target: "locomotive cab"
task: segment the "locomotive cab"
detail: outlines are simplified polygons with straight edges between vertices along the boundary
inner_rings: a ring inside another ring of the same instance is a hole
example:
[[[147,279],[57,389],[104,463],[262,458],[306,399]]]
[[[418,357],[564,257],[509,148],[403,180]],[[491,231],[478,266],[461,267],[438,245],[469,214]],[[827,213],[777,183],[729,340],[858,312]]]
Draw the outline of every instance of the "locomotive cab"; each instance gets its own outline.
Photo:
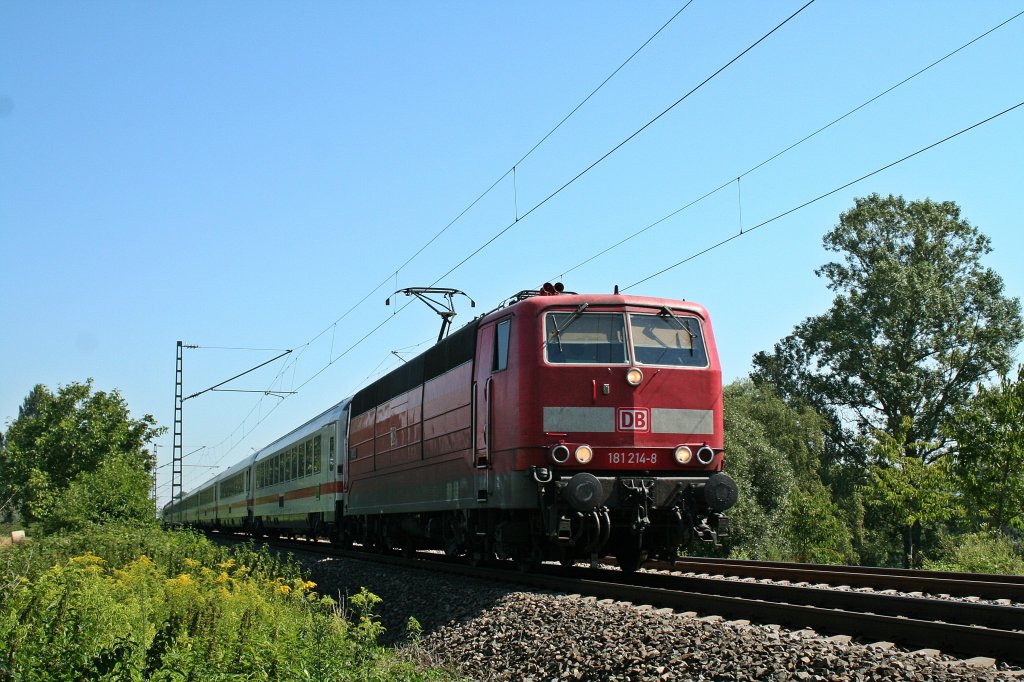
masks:
[[[616,295],[597,296],[535,295],[481,321],[476,382],[478,431],[477,458],[504,486],[536,511],[525,528],[521,519],[496,528],[500,555],[503,535],[522,541],[528,534],[538,558],[560,558],[568,562],[612,553],[625,570],[635,569],[647,557],[670,557],[695,537],[712,543],[728,533],[725,511],[737,501],[736,484],[724,473],[721,372],[707,310],[690,302]]]

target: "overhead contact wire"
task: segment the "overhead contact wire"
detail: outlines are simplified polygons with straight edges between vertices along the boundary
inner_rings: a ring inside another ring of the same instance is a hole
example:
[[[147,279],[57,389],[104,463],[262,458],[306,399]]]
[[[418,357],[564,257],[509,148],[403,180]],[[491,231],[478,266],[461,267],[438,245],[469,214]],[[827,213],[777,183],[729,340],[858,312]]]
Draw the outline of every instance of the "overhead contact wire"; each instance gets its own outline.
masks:
[[[686,9],[692,4],[693,0],[690,0],[672,16],[633,53],[578,104],[553,128],[522,157],[513,165],[513,169],[523,162],[571,117],[640,52]]]
[[[607,77],[566,115],[515,163],[482,192],[456,216],[391,273],[385,279],[340,317],[309,341],[306,345],[314,341],[352,312],[382,287],[399,271],[407,266],[491,192],[499,184],[552,135],[641,51],[649,44],[694,1],[690,0],[671,17]]]
[[[559,194],[640,134],[744,56],[815,2],[817,0],[809,0],[808,2],[729,61],[634,132],[624,139],[561,186],[524,213],[515,221],[503,228],[453,267],[434,281],[436,284],[455,271],[519,223],[525,218]]]
[[[593,255],[561,273],[562,276],[574,271],[637,237],[672,217],[717,193],[804,143],[855,113],[905,84],[990,34],[1024,15],[1023,10],[950,52],[838,117],[745,171],[735,178],[726,181],[697,198]]]
[[[906,161],[1017,109],[1024,106],[1024,100],[1017,104],[901,158],[816,197],[745,230],[741,233],[733,235],[678,262],[620,289],[620,291],[625,291],[648,281],[720,247],[740,237],[748,235],[752,232],[851,186]]]

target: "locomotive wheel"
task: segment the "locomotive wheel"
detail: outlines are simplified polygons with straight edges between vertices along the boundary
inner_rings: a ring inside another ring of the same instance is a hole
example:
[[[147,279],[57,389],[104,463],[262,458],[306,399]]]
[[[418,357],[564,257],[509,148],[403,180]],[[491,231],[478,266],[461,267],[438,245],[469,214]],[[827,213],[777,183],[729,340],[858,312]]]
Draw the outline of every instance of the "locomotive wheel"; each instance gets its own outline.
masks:
[[[403,539],[400,550],[400,553],[403,558],[410,558],[415,555],[417,548],[415,539],[407,536]]]
[[[350,550],[353,545],[353,541],[350,535],[342,531],[331,535],[331,541],[332,545],[342,550]]]
[[[519,572],[526,573],[533,572],[542,562],[544,558],[543,552],[539,546],[534,545],[527,549],[523,549],[519,551],[514,555],[513,560],[516,567]]]
[[[621,570],[626,573],[632,573],[640,568],[647,558],[647,551],[632,548],[618,553],[615,558]]]
[[[454,514],[446,514],[442,522],[442,543],[444,554],[448,557],[456,557],[462,554],[464,550],[465,529],[461,518]]]
[[[494,558],[493,554],[484,551],[480,549],[475,549],[467,552],[467,562],[474,567],[478,567],[493,559]]]

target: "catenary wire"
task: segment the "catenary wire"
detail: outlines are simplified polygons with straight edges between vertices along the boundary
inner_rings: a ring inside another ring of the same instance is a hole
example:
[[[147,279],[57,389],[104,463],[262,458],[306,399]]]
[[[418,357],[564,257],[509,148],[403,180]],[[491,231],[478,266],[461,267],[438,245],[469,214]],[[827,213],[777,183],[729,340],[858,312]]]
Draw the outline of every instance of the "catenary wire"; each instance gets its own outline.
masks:
[[[1023,10],[977,36],[855,107],[750,168],[732,179],[726,181],[692,201],[660,218],[566,270],[562,272],[558,278],[547,278],[551,280],[561,278],[630,241],[660,224],[712,196],[780,157],[905,84],[1004,26],[1024,15]]]
[[[641,51],[651,42],[677,17],[692,4],[693,0],[690,0],[671,17],[618,67],[575,107],[539,141],[512,166],[513,170],[522,163],[572,116],[579,109],[588,101],[623,68]]]
[[[738,54],[638,129],[613,147],[558,188],[552,192],[512,222],[491,237],[445,273],[435,280],[433,284],[440,282],[482,251],[488,246],[509,231],[525,218],[544,205],[644,131],[740,59],[802,12],[817,0],[810,0],[792,14]]]
[[[650,43],[694,1],[690,0],[674,14],[638,48],[537,142],[515,163],[482,192],[450,221],[393,271],[388,274],[373,290],[368,293],[331,324],[302,346],[307,346],[332,328],[379,290],[408,265],[500,184],[520,164],[536,150],[640,52]]]
[[[818,196],[760,223],[740,233],[731,236],[684,259],[620,289],[620,291],[625,291],[648,281],[720,247],[740,237],[748,235],[759,228],[769,224],[864,180],[921,154],[1017,109],[1024,106],[1024,100],[1017,104],[907,155]]]

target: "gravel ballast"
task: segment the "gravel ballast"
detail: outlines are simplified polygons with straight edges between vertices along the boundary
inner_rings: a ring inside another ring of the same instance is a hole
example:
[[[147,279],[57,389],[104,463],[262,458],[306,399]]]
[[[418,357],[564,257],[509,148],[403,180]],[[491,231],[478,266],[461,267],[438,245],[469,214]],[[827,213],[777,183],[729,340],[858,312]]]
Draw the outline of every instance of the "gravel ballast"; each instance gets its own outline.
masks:
[[[1024,679],[1019,670],[987,660],[967,662],[935,653],[908,653],[885,643],[861,645],[770,625],[729,622],[715,616],[706,617],[573,595],[520,591],[513,587],[425,571],[402,569],[349,559],[309,559],[319,591],[337,598],[357,593],[364,586],[384,600],[378,612],[386,629],[382,643],[405,645],[406,618],[414,616],[424,629],[415,649],[419,655],[474,680],[631,680],[922,680],[969,680]]]

